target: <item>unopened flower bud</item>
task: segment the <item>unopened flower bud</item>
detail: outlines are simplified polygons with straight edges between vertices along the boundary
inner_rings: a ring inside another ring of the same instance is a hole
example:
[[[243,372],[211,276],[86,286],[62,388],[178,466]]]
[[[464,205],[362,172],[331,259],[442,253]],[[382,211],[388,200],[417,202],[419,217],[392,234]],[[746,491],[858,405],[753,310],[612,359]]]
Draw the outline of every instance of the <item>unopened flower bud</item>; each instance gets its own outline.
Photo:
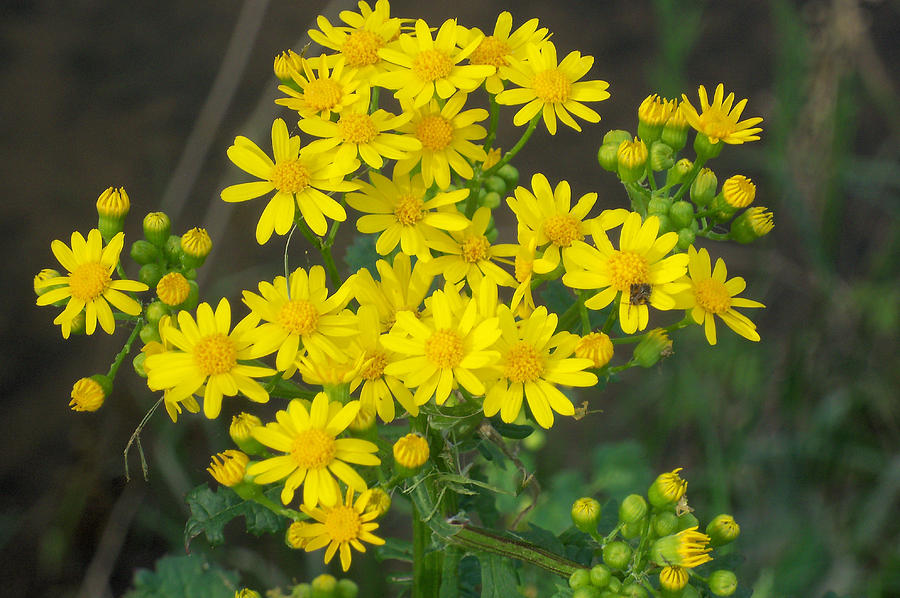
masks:
[[[649,368],[656,364],[661,358],[669,356],[672,352],[672,342],[665,331],[661,328],[657,328],[647,333],[634,349],[632,360],[640,367]]]
[[[673,228],[677,230],[691,226],[694,220],[694,206],[689,202],[680,200],[674,202],[669,209],[668,214]]]
[[[631,141],[632,137],[630,132],[623,130],[609,130],[604,136],[602,140],[602,145],[610,144],[614,144],[616,148],[624,141]]]
[[[601,515],[601,506],[599,502],[593,498],[589,497],[583,497],[574,501],[571,511],[571,517],[574,524],[581,531],[591,534],[596,532]]]
[[[719,140],[715,143],[711,142],[708,136],[701,132],[697,132],[693,146],[696,153],[697,157],[708,160],[716,157],[721,153],[724,143]]]
[[[337,586],[337,579],[329,574],[321,574],[312,580],[311,584],[312,592],[312,598],[335,598],[335,593]]]
[[[578,588],[590,586],[591,585],[590,570],[586,569],[576,569],[570,576],[568,582],[569,587],[573,590],[577,590]]]
[[[667,215],[672,204],[671,198],[664,195],[653,195],[647,205],[648,215],[660,216]]]
[[[580,338],[575,348],[575,356],[579,358],[586,358],[592,360],[592,367],[597,368],[603,367],[611,360],[614,350],[613,344],[608,335],[601,332],[594,332]]]
[[[713,171],[707,168],[702,168],[692,183],[690,189],[690,196],[692,201],[697,205],[703,207],[708,206],[716,196],[717,178]]]
[[[645,143],[650,144],[659,139],[663,127],[677,103],[673,100],[668,100],[655,94],[650,94],[640,105],[638,109],[638,118],[639,122],[638,131],[638,135]]]
[[[619,592],[619,595],[625,598],[647,598],[648,596],[647,590],[640,584],[633,582],[631,583],[625,584]]]
[[[132,243],[130,250],[130,256],[137,264],[144,265],[156,262],[160,257],[160,251],[155,245],[144,239],[139,239]]]
[[[681,183],[693,167],[693,163],[689,159],[684,158],[677,161],[667,173],[666,180],[666,186],[669,186]]]
[[[682,479],[678,474],[683,468],[674,469],[676,470],[659,475],[650,487],[648,491],[648,498],[650,503],[657,508],[663,508],[676,504],[685,494],[688,482]]]
[[[359,592],[358,585],[353,580],[347,579],[342,579],[338,581],[335,594],[335,598],[356,598]]]
[[[104,241],[108,243],[114,236],[123,230],[124,220],[130,209],[130,202],[127,194],[123,188],[108,187],[99,197],[96,203],[96,207],[99,215],[98,228]]]
[[[427,442],[425,438],[418,434],[412,433],[404,436],[397,440],[393,446],[393,452],[395,463],[399,471],[407,475],[411,475],[415,473],[427,462],[430,455],[430,450]]]
[[[112,382],[108,376],[98,374],[86,378],[82,378],[74,383],[71,393],[71,399],[69,406],[75,411],[95,411],[101,407],[112,390]]]
[[[655,513],[651,519],[651,529],[656,536],[661,537],[673,534],[678,531],[678,518],[673,511],[666,510]]]
[[[175,307],[184,303],[187,299],[190,292],[190,287],[189,282],[182,273],[174,272],[169,272],[160,279],[156,286],[156,292],[161,302],[171,307]]]
[[[265,449],[261,443],[253,436],[253,430],[258,427],[262,426],[261,420],[257,416],[244,412],[233,416],[229,428],[229,435],[234,443],[244,452],[250,455],[261,455],[265,453]]]
[[[150,287],[155,287],[165,273],[162,267],[156,263],[149,263],[142,266],[138,272],[138,280]]]
[[[619,145],[614,143],[608,143],[600,146],[597,156],[599,165],[605,170],[612,172],[616,172],[618,168],[618,160],[617,155]]]
[[[380,488],[373,488],[368,490],[370,493],[368,501],[365,507],[365,512],[369,513],[374,512],[376,515],[376,519],[384,515],[390,508],[392,502],[389,494]]]
[[[741,213],[731,224],[730,238],[738,242],[746,244],[751,242],[769,233],[774,228],[773,215],[767,208],[760,206],[756,206],[748,209]]]
[[[164,247],[171,233],[171,223],[169,217],[163,212],[150,212],[144,218],[142,224],[145,239],[160,249]]]
[[[214,479],[223,486],[230,487],[234,487],[243,481],[247,464],[249,461],[249,457],[241,451],[230,449],[213,456],[207,470]]]
[[[748,206],[753,202],[756,192],[756,186],[752,183],[750,179],[742,175],[734,175],[726,180],[722,186],[722,196],[727,203],[734,208],[743,208]]]
[[[377,413],[374,403],[368,402],[362,403],[354,420],[348,425],[349,429],[358,434],[362,434],[373,429],[376,423],[376,417]]]
[[[233,598],[262,598],[260,593],[248,588],[243,588],[243,589],[236,591]]]
[[[166,304],[161,301],[153,301],[145,307],[144,312],[147,322],[153,324],[157,324],[162,318],[170,313]]]
[[[301,56],[289,48],[288,50],[282,52],[274,58],[273,70],[275,75],[282,83],[289,84],[292,80],[291,73],[296,72],[300,72],[302,68],[302,60]]]
[[[675,152],[672,147],[660,141],[654,141],[651,146],[649,155],[650,169],[656,172],[667,170],[674,165]]]
[[[722,546],[735,540],[740,535],[740,527],[731,515],[727,514],[720,514],[713,519],[706,527],[706,534],[710,536],[710,542],[711,546],[716,547]]]
[[[296,521],[290,524],[285,534],[285,544],[290,548],[298,550],[305,548],[314,535],[304,533],[314,524],[306,521]]]
[[[712,560],[708,553],[712,550],[709,546],[709,536],[699,532],[694,527],[659,539],[652,545],[650,553],[652,561],[661,566],[674,565],[688,568],[692,568]]]
[[[708,577],[708,584],[710,589],[714,595],[726,597],[731,595],[736,591],[738,583],[736,575],[731,570],[716,570]]]
[[[635,494],[631,494],[624,499],[619,507],[619,521],[623,523],[633,523],[642,519],[646,514],[648,510],[646,501],[641,495]]]
[[[513,190],[517,185],[520,177],[518,169],[509,162],[498,169],[496,174],[505,180],[506,184],[506,190]]]
[[[673,148],[676,152],[680,151],[686,146],[689,124],[682,108],[683,102],[673,109],[663,128],[660,139],[665,143]]]
[[[196,268],[201,266],[212,249],[212,242],[206,230],[202,228],[196,227],[186,232],[181,238],[182,262],[187,268]]]
[[[678,235],[678,241],[676,245],[677,249],[682,252],[687,251],[689,247],[693,244],[696,239],[696,234],[692,228],[682,228],[677,231]]]
[[[689,580],[689,574],[685,568],[675,565],[664,566],[659,575],[660,587],[664,590],[670,592],[680,592],[687,584]]]
[[[603,549],[602,553],[603,557],[603,562],[609,567],[614,570],[622,570],[626,568],[631,558],[633,552],[631,547],[628,543],[619,540],[608,543]]]
[[[40,296],[49,291],[54,285],[49,285],[44,282],[62,276],[56,269],[44,268],[33,278],[34,290],[37,296]]]
[[[687,529],[699,527],[699,521],[695,515],[689,511],[678,516],[678,522],[677,531],[683,531]],[[677,506],[676,509],[677,512]]]
[[[637,181],[644,176],[649,153],[647,146],[640,138],[635,137],[633,141],[624,141],[618,146],[617,151],[618,174],[622,182],[626,183]]]

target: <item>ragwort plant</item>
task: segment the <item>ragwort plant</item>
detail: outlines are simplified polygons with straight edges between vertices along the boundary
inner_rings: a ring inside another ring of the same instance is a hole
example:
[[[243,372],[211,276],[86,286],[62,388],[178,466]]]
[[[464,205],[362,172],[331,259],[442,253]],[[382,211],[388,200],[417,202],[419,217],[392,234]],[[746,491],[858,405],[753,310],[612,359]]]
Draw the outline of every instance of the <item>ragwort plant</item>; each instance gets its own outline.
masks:
[[[132,364],[175,423],[186,411],[226,425],[234,445],[213,456],[208,471],[221,488],[197,487],[187,498],[193,513],[184,534],[221,542],[221,526],[236,514],[268,514],[264,531],[283,533],[288,549],[320,553],[327,564],[337,557],[343,572],[374,548],[377,556],[410,561],[410,574],[394,581],[413,596],[491,595],[630,596],[733,595],[738,578],[713,558],[740,533],[732,517],[721,513],[702,526],[689,505],[680,468],[660,475],[644,494],[632,494],[619,504],[617,516],[601,519],[601,503],[589,496],[572,505],[573,528],[553,539],[557,551],[530,541],[516,529],[529,515],[535,496],[505,531],[481,525],[497,491],[485,471],[512,463],[522,471],[522,492],[531,480],[516,452],[523,439],[560,421],[587,416],[591,389],[600,390],[623,369],[650,367],[671,354],[675,335],[688,325],[701,325],[710,345],[716,345],[719,321],[751,342],[760,340],[754,324],[738,309],[764,306],[741,295],[746,285],[696,240],[752,242],[772,230],[772,214],[754,203],[756,186],[742,174],[731,175],[721,184],[707,164],[727,146],[759,140],[761,118],[740,119],[746,104],[719,84],[711,97],[699,86],[699,103],[650,95],[637,107],[637,130],[607,132],[598,151],[599,166],[619,176],[628,207],[599,210],[597,192],[574,197],[570,184],[535,173],[521,185],[512,161],[539,128],[553,136],[560,124],[578,131],[601,120],[595,108],[610,97],[608,82],[588,77],[595,59],[573,50],[560,58],[549,31],[532,18],[514,29],[511,13],[503,12],[489,34],[448,20],[440,24],[391,16],[388,0],[341,13],[339,26],[322,17],[308,36],[324,49],[318,56],[288,50],[274,60],[288,117],[274,119],[268,140],[238,136],[225,153],[248,180],[221,190],[222,201],[260,203],[256,242],[285,241],[285,264],[234,303],[225,297],[202,303],[196,275],[213,246],[202,227],[176,236],[166,214],[153,211],[143,219],[143,237],[130,245],[129,257],[140,266],[136,280],[128,280],[121,255],[130,200],[124,189],[109,188],[98,198],[99,228],[50,245],[65,274],[47,268],[34,278],[38,305],[55,307],[62,335],[131,330],[108,372],[77,380],[69,404],[77,411],[96,411],[110,397],[121,364],[139,338],[142,345]],[[336,233],[348,216],[379,257],[367,266],[344,274],[334,260]],[[397,500],[411,504],[412,543],[392,538],[388,553],[379,520]],[[324,575],[286,590],[290,596],[356,596],[356,583]],[[322,265],[289,268],[287,244],[297,230],[321,256]],[[556,312],[535,301],[537,290],[552,285],[565,289],[568,306]],[[494,218],[507,209],[518,222],[514,242],[500,243]],[[541,585],[521,585],[519,574],[525,562],[546,571]],[[499,144],[497,123],[510,115],[522,136]],[[224,403],[243,410],[228,422],[221,416]],[[278,405],[272,418],[255,406],[271,401]],[[683,158],[692,129],[693,155]],[[481,567],[461,566],[472,555]],[[234,596],[259,596],[245,587]]]

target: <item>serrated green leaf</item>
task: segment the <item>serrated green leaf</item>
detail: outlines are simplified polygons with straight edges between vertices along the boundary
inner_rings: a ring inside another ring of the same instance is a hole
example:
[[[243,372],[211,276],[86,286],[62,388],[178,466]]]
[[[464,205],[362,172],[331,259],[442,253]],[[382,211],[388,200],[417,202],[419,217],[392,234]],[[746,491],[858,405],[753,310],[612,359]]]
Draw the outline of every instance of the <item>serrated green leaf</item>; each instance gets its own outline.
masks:
[[[185,526],[184,537],[186,550],[194,537],[203,533],[212,546],[224,543],[224,526],[235,517],[244,516],[247,531],[258,536],[264,533],[275,533],[285,530],[286,519],[254,502],[246,501],[230,489],[222,487],[214,491],[205,484],[192,489],[185,498],[192,514]],[[280,500],[277,496],[279,491],[276,487],[266,494],[272,494],[275,500]]]
[[[380,546],[375,546],[372,548],[374,556],[380,561],[391,559],[412,562],[412,556],[413,550],[411,541],[388,537],[385,540],[385,544]]]
[[[170,598],[176,596],[180,598],[232,598],[239,587],[239,576],[237,572],[228,571],[208,562],[205,556],[196,553],[185,556],[166,556],[156,562],[155,571],[139,570],[134,575],[133,588],[125,594],[123,598]]]
[[[481,570],[481,576],[482,598],[506,598],[517,594],[518,578],[512,560],[493,554],[480,552],[475,555],[479,559]]]

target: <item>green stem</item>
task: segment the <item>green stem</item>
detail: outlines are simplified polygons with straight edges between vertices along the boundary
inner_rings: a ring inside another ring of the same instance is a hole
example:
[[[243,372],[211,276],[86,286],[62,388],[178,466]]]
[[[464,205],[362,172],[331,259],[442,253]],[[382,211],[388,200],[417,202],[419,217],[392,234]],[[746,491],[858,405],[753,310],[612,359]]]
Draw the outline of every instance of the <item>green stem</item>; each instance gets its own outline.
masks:
[[[111,381],[115,379],[116,374],[124,359],[129,353],[132,345],[139,333],[139,332],[143,325],[143,316],[139,316],[129,337],[120,351],[116,356],[108,371],[107,376]]]
[[[605,322],[601,330],[604,334],[608,334],[617,319],[618,315],[618,311],[619,303],[617,299],[613,304]]]
[[[708,239],[718,241],[727,241],[731,238],[729,234],[720,234],[722,233],[705,232],[701,231],[697,233],[697,236],[701,236]]]
[[[431,541],[432,530],[422,517],[423,513],[419,510],[418,506],[414,501],[413,506],[413,556],[414,572],[412,598],[438,598],[440,590],[442,567],[438,567],[439,551],[428,551]],[[424,490],[425,483],[424,479],[418,486]]]
[[[582,327],[582,335],[588,335],[591,331],[590,317],[589,314],[588,309],[585,304],[584,297],[585,291],[577,291],[578,304]]]
[[[495,95],[490,94],[489,97],[489,110],[490,114],[489,129],[484,145],[485,152],[489,152],[491,150],[493,142],[496,137],[496,134],[499,117],[499,106],[495,99]]]
[[[337,288],[342,282],[329,246],[311,230],[305,221],[297,218],[296,222],[297,226],[306,239],[319,251],[323,258],[326,270],[332,283]],[[329,236],[333,241],[333,237],[330,233]]]

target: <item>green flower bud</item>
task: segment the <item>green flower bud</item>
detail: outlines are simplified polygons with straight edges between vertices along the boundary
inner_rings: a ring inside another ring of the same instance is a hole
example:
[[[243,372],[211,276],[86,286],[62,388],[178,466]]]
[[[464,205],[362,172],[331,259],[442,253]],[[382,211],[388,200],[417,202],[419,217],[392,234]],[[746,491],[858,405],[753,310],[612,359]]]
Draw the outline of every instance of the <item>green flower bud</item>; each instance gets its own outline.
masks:
[[[337,585],[337,578],[327,574],[322,574],[313,579],[311,583],[312,594],[311,594],[312,598],[334,598]]]
[[[701,207],[709,206],[716,194],[717,179],[713,171],[707,168],[702,168],[692,183],[690,189],[690,196],[692,201],[697,205]]]
[[[623,523],[634,523],[640,521],[646,514],[648,510],[647,504],[645,500],[641,495],[635,494],[631,494],[624,499],[619,507],[619,521]]]
[[[650,148],[650,167],[655,173],[663,170],[667,170],[673,166],[675,162],[675,152],[672,147],[660,141],[654,141]]]
[[[263,426],[261,421],[258,417],[245,412],[233,416],[229,429],[229,435],[234,443],[244,452],[249,455],[256,456],[262,455],[267,452],[260,442],[253,437],[252,430],[256,427]]]
[[[641,367],[648,368],[656,364],[661,358],[666,357],[672,353],[672,342],[665,331],[661,328],[657,328],[646,334],[634,349],[632,360]]]
[[[736,208],[728,204],[720,192],[713,200],[709,208],[713,211],[711,218],[720,223],[729,222],[736,212]]]
[[[682,108],[683,103],[679,103],[679,105],[673,109],[663,128],[661,136],[661,140],[672,147],[676,152],[680,151],[686,146],[689,124]]]
[[[679,476],[679,472],[684,468],[678,468],[670,472],[660,474],[649,488],[648,493],[649,502],[655,507],[659,509],[673,506],[684,496],[686,489],[688,483]]]
[[[137,263],[141,265],[145,265],[151,263],[155,263],[160,257],[160,252],[158,248],[148,241],[141,239],[139,239],[132,244],[130,251],[131,258]]]
[[[274,58],[273,65],[273,70],[275,75],[283,84],[288,85],[294,84],[292,77],[292,73],[298,73],[302,72],[302,57],[291,49],[282,52]]]
[[[655,541],[651,548],[650,557],[653,562],[661,566],[674,565],[689,568],[696,567],[712,560],[708,554],[711,550],[708,536],[697,531],[696,526],[675,534],[663,537]]]
[[[699,521],[696,516],[689,512],[683,514],[678,517],[678,530],[681,531],[699,526]]]
[[[694,209],[692,203],[681,200],[673,203],[670,208],[668,214],[674,229],[682,229],[690,226],[694,219]]]
[[[713,143],[710,140],[705,134],[698,132],[696,135],[693,146],[698,158],[702,158],[708,160],[716,157],[721,153],[724,143],[720,141]]]
[[[619,578],[613,576],[610,580],[607,590],[613,593],[617,594],[621,589],[623,584]]]
[[[102,239],[107,243],[117,234],[123,230],[124,220],[130,209],[130,202],[127,194],[123,188],[108,187],[99,197],[96,203],[99,218],[98,226]]]
[[[572,598],[601,598],[602,594],[601,590],[590,585],[586,585],[588,586],[583,586],[575,590],[572,595]]]
[[[600,146],[597,156],[598,162],[603,169],[612,172],[616,172],[618,168],[618,160],[617,156],[618,148],[618,144],[608,143]]]
[[[158,263],[148,263],[141,267],[138,274],[138,280],[152,288],[156,286],[164,273],[163,269]]]
[[[649,154],[648,149],[645,143],[636,136],[633,141],[623,141],[617,149],[618,175],[622,182],[626,183],[639,181],[644,175]]]
[[[484,182],[484,187],[488,193],[493,192],[500,194],[505,194],[507,190],[507,184],[504,178],[497,175],[492,175]]]
[[[690,228],[682,228],[676,232],[678,232],[679,239],[676,245],[679,251],[685,252],[694,242],[696,238],[696,233]]]
[[[666,185],[669,186],[681,183],[693,167],[693,163],[687,159],[679,159],[667,173],[666,181]]]
[[[189,280],[188,282],[189,290],[188,297],[179,307],[185,310],[192,311],[197,308],[199,301],[199,287],[195,280]]]
[[[667,215],[672,204],[671,198],[666,196],[653,196],[648,203],[648,215],[654,215],[658,216]]]
[[[162,301],[155,301],[146,306],[145,311],[145,317],[149,323],[156,325],[162,317],[169,314],[169,309]]]
[[[196,227],[186,232],[181,238],[182,264],[188,268],[196,268],[201,266],[211,251],[212,247],[212,242],[206,230],[202,228]]]
[[[393,453],[396,472],[407,477],[416,474],[427,462],[430,455],[430,449],[427,441],[422,435],[415,433],[410,433],[398,439],[393,446]]]
[[[602,140],[602,145],[610,144],[614,144],[616,148],[624,141],[632,141],[632,136],[630,132],[623,130],[609,130],[604,136]]]
[[[568,582],[570,588],[575,589],[582,587],[591,585],[590,569],[576,569],[570,576]]]
[[[666,510],[668,511],[661,511],[654,514],[651,519],[651,529],[656,536],[661,537],[675,533],[677,531],[678,519],[674,512]]]
[[[260,593],[248,588],[243,588],[243,589],[236,591],[233,598],[262,598]]]
[[[161,338],[159,334],[157,324],[147,323],[140,329],[139,335],[143,343],[146,344],[152,342],[161,342]]]
[[[732,571],[726,570],[716,570],[708,577],[708,584],[711,591],[717,596],[730,596],[736,591],[738,583],[736,575]]]
[[[312,594],[312,589],[310,583],[301,583],[296,585],[292,589],[290,598],[311,598]]]
[[[582,497],[575,501],[571,509],[571,517],[574,524],[581,531],[591,534],[597,532],[597,526],[601,516],[601,506],[598,501],[590,497]]]
[[[719,514],[706,526],[706,534],[710,536],[710,546],[717,547],[725,545],[737,539],[740,533],[740,527],[731,515],[727,514]]]
[[[638,537],[643,533],[644,522],[642,519],[635,522],[623,524],[620,530],[620,534],[625,538],[630,540]]]
[[[668,214],[661,214],[656,217],[659,219],[659,235],[661,235],[674,230],[670,219]]]
[[[496,174],[505,180],[506,184],[506,189],[509,190],[513,189],[517,186],[519,179],[519,173],[516,167],[509,163],[505,164],[497,170]]]
[[[640,585],[636,583],[630,583],[623,586],[620,592],[621,596],[629,598],[647,598],[649,593]]]
[[[36,296],[40,296],[52,289],[53,285],[44,286],[42,281],[50,280],[61,276],[60,272],[54,269],[46,268],[40,271],[33,279],[34,289]]]
[[[488,192],[480,201],[480,205],[487,207],[492,210],[496,208],[500,205],[501,201],[501,194],[496,192]]]
[[[495,228],[492,228],[485,232],[485,237],[489,243],[494,243],[497,239],[499,235],[499,231]]]
[[[749,243],[769,233],[774,228],[773,215],[766,207],[757,206],[748,209],[741,213],[731,224],[730,237],[734,240],[744,244]]]
[[[74,335],[81,335],[85,333],[86,325],[86,311],[82,309],[73,319],[71,323],[71,328],[70,333]]]
[[[183,253],[181,247],[181,237],[176,235],[170,235],[164,246],[164,255],[168,263],[172,265],[179,265],[181,262],[181,257]]]
[[[147,214],[143,220],[143,232],[145,239],[160,249],[164,248],[169,238],[171,230],[171,223],[169,217],[163,212],[152,212]]]
[[[593,566],[590,572],[590,580],[592,585],[599,588],[605,587],[610,583],[612,576],[610,569],[606,566],[602,564],[598,564]]]
[[[632,549],[630,545],[623,541],[614,541],[609,543],[604,547],[602,552],[603,558],[603,562],[613,570],[622,570],[626,568],[632,556]]]
[[[353,581],[349,579],[342,579],[338,581],[336,592],[336,598],[356,598],[359,592],[358,585]]]
[[[144,362],[146,358],[146,354],[142,352],[136,355],[132,361],[133,368],[138,375],[143,378],[147,378],[146,372],[144,368]]]

